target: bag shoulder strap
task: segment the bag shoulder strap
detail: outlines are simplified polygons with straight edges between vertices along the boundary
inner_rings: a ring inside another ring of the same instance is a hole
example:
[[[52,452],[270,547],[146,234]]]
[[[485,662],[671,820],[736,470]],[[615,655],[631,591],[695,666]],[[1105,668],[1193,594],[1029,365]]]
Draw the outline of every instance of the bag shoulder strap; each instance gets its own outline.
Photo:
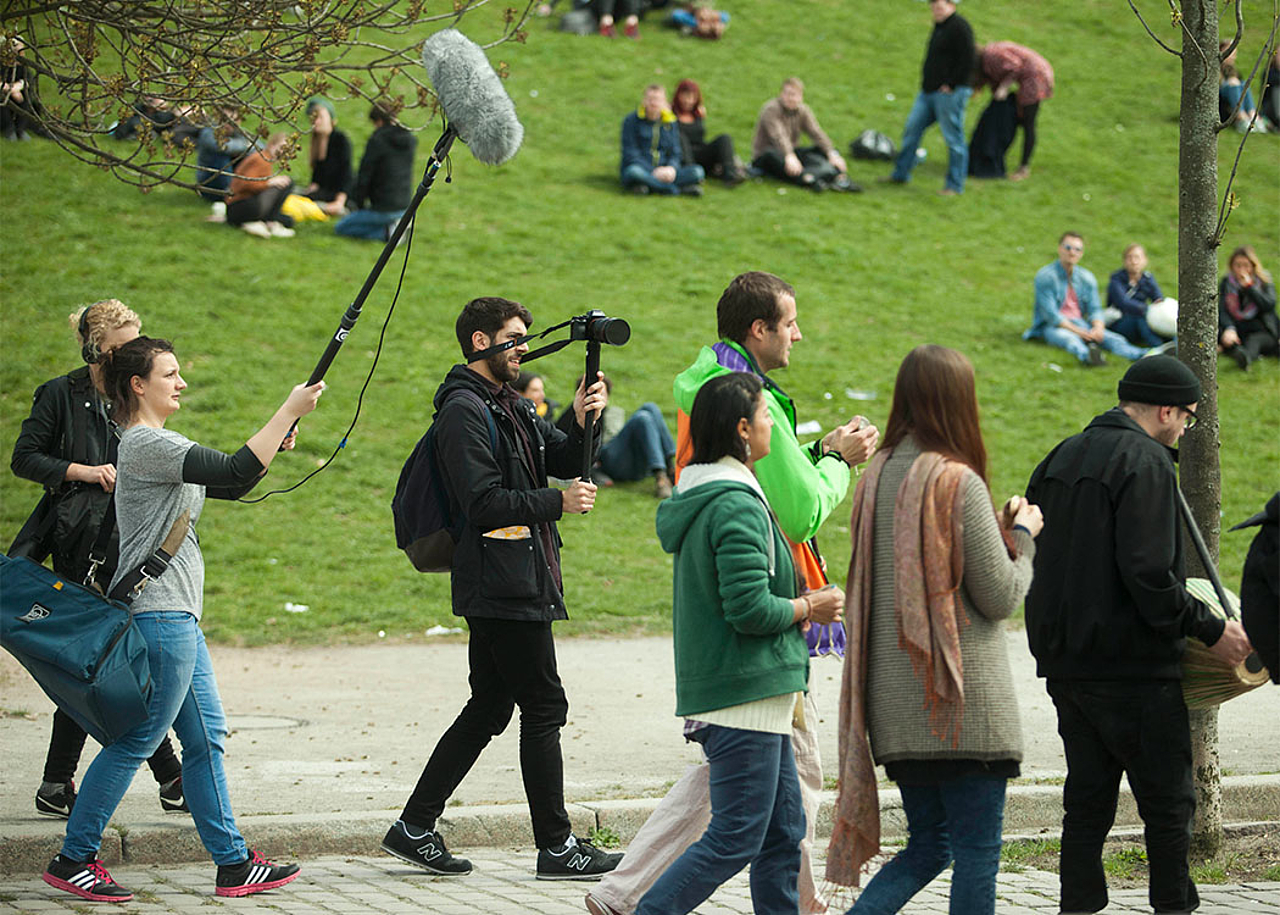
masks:
[[[116,527],[116,515],[113,495],[108,501],[96,536],[90,549],[89,560],[90,564],[83,582],[84,586],[96,590],[102,594],[104,589],[96,580],[97,569],[106,561],[109,544]]]
[[[140,595],[147,584],[156,579],[166,570],[186,537],[190,527],[190,509],[183,511],[175,520],[161,545],[140,565],[122,578],[111,591],[109,598],[129,605]],[[111,512],[114,519],[114,501]]]

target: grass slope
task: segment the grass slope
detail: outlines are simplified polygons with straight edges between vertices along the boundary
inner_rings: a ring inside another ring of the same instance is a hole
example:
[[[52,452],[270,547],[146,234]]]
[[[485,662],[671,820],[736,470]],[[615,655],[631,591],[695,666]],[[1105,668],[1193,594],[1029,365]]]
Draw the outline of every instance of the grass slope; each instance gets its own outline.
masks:
[[[300,491],[251,506],[210,503],[200,527],[208,567],[205,626],[211,638],[251,644],[417,636],[434,623],[451,624],[447,577],[415,575],[393,544],[388,506],[401,463],[429,421],[431,395],[456,354],[451,325],[463,302],[481,293],[507,295],[530,305],[541,328],[594,307],[631,321],[632,343],[603,355],[623,407],[656,400],[673,422],[670,381],[715,334],[714,303],[729,278],[745,269],[773,270],[797,285],[803,339],[779,381],[824,429],[860,411],[884,426],[897,363],[912,346],[930,341],[961,348],[975,363],[996,495],[1018,492],[1043,453],[1112,403],[1121,364],[1089,372],[1068,364],[1064,354],[1018,340],[1031,315],[1031,275],[1053,257],[1061,230],[1081,230],[1090,244],[1084,264],[1105,281],[1128,241],[1142,241],[1163,289],[1176,296],[1178,62],[1151,44],[1123,3],[964,5],[980,40],[1012,39],[1039,49],[1056,65],[1057,95],[1043,106],[1032,180],[1021,184],[973,182],[960,200],[938,199],[947,154],[936,129],[925,135],[928,158],[905,189],[874,186],[885,166],[851,163],[854,179],[871,185],[866,195],[816,195],[757,182],[729,192],[713,185],[702,200],[632,198],[616,188],[618,124],[646,83],[694,76],[704,85],[711,132],[728,131],[745,156],[756,112],[786,74],[798,73],[825,128],[842,145],[867,126],[898,137],[914,92],[929,24],[922,4],[741,1],[724,42],[696,42],[646,23],[641,42],[575,38],[535,24],[528,44],[502,46],[491,57],[510,64],[509,90],[527,130],[526,146],[510,165],[488,170],[457,146],[451,184],[439,180],[419,215],[404,287],[358,426],[335,464]],[[174,338],[191,388],[171,427],[203,443],[233,450],[266,419],[292,383],[304,377],[379,253],[375,246],[336,238],[326,226],[304,225],[293,241],[261,241],[203,221],[206,208],[176,188],[142,195],[38,141],[2,146],[0,201],[6,238],[0,280],[5,356],[0,365],[0,442],[13,442],[36,384],[76,365],[65,316],[77,303],[118,295],[143,315],[146,332]],[[662,631],[668,628],[670,560],[656,545],[647,483],[608,489],[591,515],[562,523],[572,632]],[[1276,487],[1280,437],[1280,369],[1269,359],[1246,375],[1224,361],[1221,382],[1224,519],[1232,523],[1255,511]],[[400,271],[397,253],[335,365],[321,409],[304,423],[298,450],[273,466],[270,484],[293,482],[335,448],[349,421]],[[1244,203],[1234,214],[1226,249],[1247,241],[1280,273],[1280,138],[1250,139],[1236,184]],[[0,477],[0,537],[12,537],[39,495],[35,486],[5,474]],[[538,364],[554,397],[565,401],[582,362],[576,346]],[[822,543],[838,581],[848,562],[846,506],[823,529]],[[1237,582],[1249,535],[1223,536],[1223,577]],[[359,149],[370,131],[358,106],[340,105],[339,122]],[[1226,176],[1238,136],[1226,132],[1219,148]],[[419,168],[435,139],[434,125],[419,135]],[[1244,57],[1265,37],[1257,25],[1247,34]],[[985,94],[970,104],[969,129],[988,100]],[[1267,12],[1257,1],[1244,5],[1254,24]],[[850,400],[845,389],[875,391],[870,402]],[[310,605],[307,614],[284,613],[285,601]],[[481,36],[486,23],[473,17],[466,27]]]

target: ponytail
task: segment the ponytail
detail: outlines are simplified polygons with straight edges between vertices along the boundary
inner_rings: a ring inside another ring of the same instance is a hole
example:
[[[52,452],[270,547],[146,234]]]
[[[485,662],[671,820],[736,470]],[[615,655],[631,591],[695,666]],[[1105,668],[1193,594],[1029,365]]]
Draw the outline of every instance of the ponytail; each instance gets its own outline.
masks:
[[[140,336],[104,355],[102,361],[104,390],[107,397],[113,404],[116,423],[127,424],[137,412],[138,398],[131,385],[132,379],[136,377],[146,378],[151,374],[156,353],[173,353],[173,346],[168,340]]]

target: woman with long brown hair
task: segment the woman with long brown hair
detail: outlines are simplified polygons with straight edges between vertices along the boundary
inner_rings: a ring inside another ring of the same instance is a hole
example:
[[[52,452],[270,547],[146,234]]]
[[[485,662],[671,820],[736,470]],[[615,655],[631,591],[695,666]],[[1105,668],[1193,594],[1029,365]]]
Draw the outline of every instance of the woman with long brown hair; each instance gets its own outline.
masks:
[[[1253,247],[1246,245],[1233,250],[1228,261],[1228,270],[1219,283],[1219,343],[1225,353],[1230,355],[1244,371],[1262,355],[1280,355],[1280,323],[1276,310],[1277,297],[1271,275],[1262,265]]]
[[[993,912],[1006,782],[1019,774],[1022,738],[1001,621],[1017,609],[1031,582],[1034,539],[1043,524],[1039,509],[1015,495],[997,516],[987,485],[987,456],[980,429],[972,364],[960,353],[934,344],[914,348],[899,368],[885,439],[855,491],[851,528],[853,543],[846,598],[847,648],[840,709],[840,787],[826,875],[837,884],[855,886],[862,866],[879,851],[879,815],[874,764],[881,764],[898,785],[910,832],[907,846],[880,869],[849,912],[859,915],[895,912],[954,860],[950,911],[980,915]]]

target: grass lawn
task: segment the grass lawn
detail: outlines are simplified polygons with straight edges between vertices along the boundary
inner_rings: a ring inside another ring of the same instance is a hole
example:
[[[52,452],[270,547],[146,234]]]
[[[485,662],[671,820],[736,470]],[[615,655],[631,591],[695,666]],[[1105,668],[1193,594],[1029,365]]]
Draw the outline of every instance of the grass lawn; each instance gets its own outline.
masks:
[[[1087,237],[1085,263],[1104,283],[1129,241],[1143,242],[1163,290],[1176,297],[1178,62],[1152,44],[1124,3],[963,5],[980,40],[1011,39],[1038,49],[1056,66],[1057,95],[1042,106],[1032,179],[1021,184],[972,182],[960,199],[938,199],[947,154],[936,128],[925,135],[926,160],[906,188],[875,185],[887,165],[850,162],[863,195],[820,195],[755,181],[731,191],[712,184],[703,199],[649,199],[620,194],[616,181],[618,125],[647,83],[699,78],[707,100],[710,134],[727,131],[746,158],[756,111],[793,72],[807,81],[806,99],[841,147],[868,126],[898,138],[917,84],[929,20],[925,5],[740,1],[723,42],[687,40],[647,20],[641,42],[572,37],[535,21],[527,44],[501,46],[491,56],[511,66],[507,86],[527,131],[524,149],[509,165],[490,170],[455,146],[451,184],[439,179],[418,216],[404,287],[356,431],[334,465],[299,491],[254,506],[209,503],[200,528],[208,567],[204,626],[211,639],[250,644],[414,637],[435,624],[452,625],[447,577],[417,575],[395,548],[388,506],[401,464],[430,421],[432,393],[457,355],[452,324],[462,304],[476,295],[503,294],[528,304],[541,328],[595,307],[632,322],[632,341],[603,355],[622,407],[655,400],[675,427],[670,382],[715,335],[715,300],[730,278],[746,269],[773,270],[797,286],[802,340],[778,381],[824,429],[859,411],[884,427],[897,363],[910,348],[925,341],[955,346],[975,362],[996,497],[1019,492],[1043,453],[1113,403],[1121,363],[1086,372],[1057,350],[1019,341],[1031,315],[1033,273],[1054,258],[1059,233],[1072,228]],[[78,304],[116,295],[144,316],[144,332],[174,339],[190,389],[171,427],[204,444],[232,451],[266,420],[292,384],[305,378],[378,254],[378,247],[335,237],[327,226],[308,223],[293,240],[261,240],[203,221],[208,206],[171,187],[144,195],[38,141],[0,147],[0,203],[5,239],[0,269],[4,356],[0,366],[0,442],[13,443],[37,383],[76,366],[77,351],[64,318]],[[570,620],[561,635],[667,631],[671,561],[657,546],[649,484],[607,489],[591,515],[562,522]],[[1223,509],[1226,526],[1259,509],[1280,479],[1280,365],[1266,359],[1247,374],[1221,362]],[[291,483],[329,454],[347,428],[395,286],[404,248],[393,259],[331,371],[321,409],[304,422],[298,450],[275,463],[267,483]],[[1258,136],[1247,143],[1226,248],[1251,242],[1270,269],[1280,272],[1280,137]],[[0,538],[8,542],[39,497],[35,484],[0,475]],[[564,401],[583,361],[578,346],[538,363],[553,398]],[[846,504],[820,534],[835,578],[842,582],[848,559]],[[1223,579],[1238,583],[1249,534],[1223,534]],[[339,123],[359,150],[370,132],[361,105],[339,104]],[[1252,0],[1242,61],[1260,46],[1270,5]],[[1219,141],[1225,181],[1239,136],[1227,131]],[[496,32],[483,11],[465,22],[478,41]],[[1175,40],[1158,3],[1143,3],[1167,41]],[[419,136],[419,168],[438,134],[432,124]],[[968,108],[970,130],[989,97],[983,94]],[[850,400],[845,391],[874,391],[872,401]],[[286,613],[285,602],[308,605],[306,613]]]

